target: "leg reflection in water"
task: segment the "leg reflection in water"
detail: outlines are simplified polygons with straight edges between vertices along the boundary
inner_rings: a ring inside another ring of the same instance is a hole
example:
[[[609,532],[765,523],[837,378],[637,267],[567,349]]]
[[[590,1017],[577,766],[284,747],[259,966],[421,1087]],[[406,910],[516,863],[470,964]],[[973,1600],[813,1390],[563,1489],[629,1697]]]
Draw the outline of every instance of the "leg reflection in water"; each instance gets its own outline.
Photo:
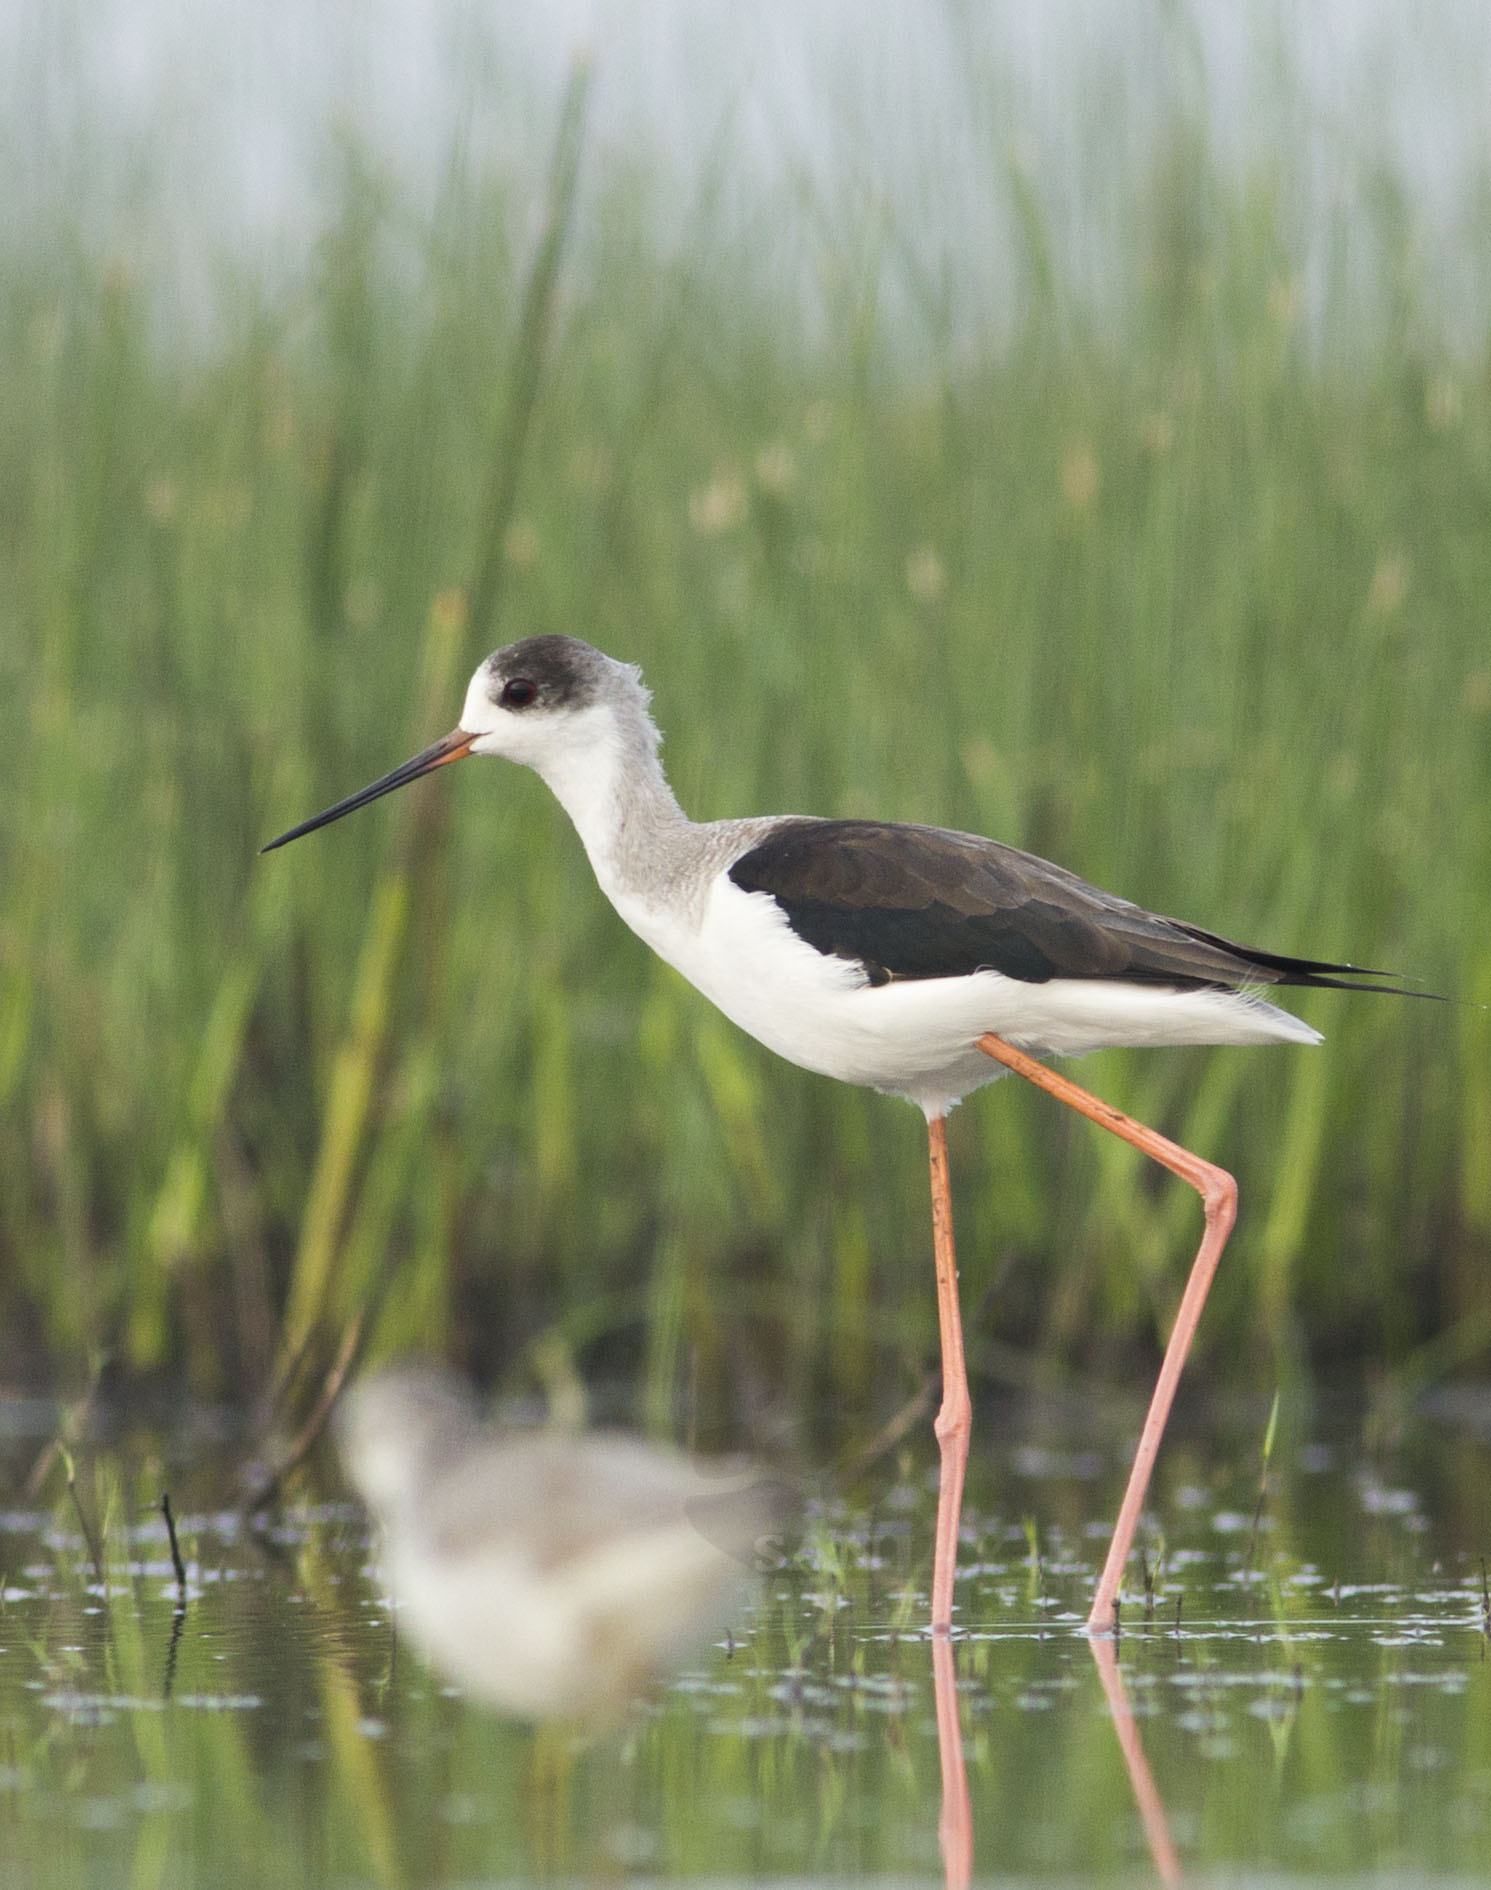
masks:
[[[947,1890],[964,1890],[971,1883],[974,1846],[973,1822],[957,1692],[954,1638],[939,1634],[932,1639],[933,1678],[942,1790],[939,1836]],[[1166,1886],[1182,1882],[1181,1867],[1170,1832],[1165,1808],[1147,1760],[1118,1661],[1118,1643],[1111,1638],[1088,1638],[1101,1681],[1156,1876]]]
[[[1151,1773],[1118,1663],[1117,1639],[1092,1637],[1089,1642],[1103,1687],[1156,1874],[1165,1885],[1180,1884],[1182,1873],[1169,1828],[1165,1808]]]
[[[933,1676],[942,1788],[942,1800],[939,1833],[947,1890],[965,1890],[971,1879],[973,1855],[973,1825],[957,1693],[953,1638],[944,1634],[934,1634],[932,1641]]]

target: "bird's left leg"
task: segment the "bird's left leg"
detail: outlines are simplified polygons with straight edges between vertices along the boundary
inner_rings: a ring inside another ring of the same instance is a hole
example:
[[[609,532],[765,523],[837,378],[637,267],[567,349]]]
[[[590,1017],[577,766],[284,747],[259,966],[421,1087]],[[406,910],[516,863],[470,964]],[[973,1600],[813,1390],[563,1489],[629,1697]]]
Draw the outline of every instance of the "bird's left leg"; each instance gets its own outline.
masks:
[[[1233,1177],[1106,1103],[989,1032],[978,1039],[978,1049],[1135,1146],[1196,1188],[1204,1205],[1205,1229],[1168,1343],[1088,1621],[1088,1633],[1111,1633],[1116,1625],[1116,1604],[1123,1573],[1178,1380],[1222,1251],[1236,1217],[1237,1190]]]
[[[939,1491],[934,1556],[931,1627],[934,1635],[950,1632],[961,1501],[971,1433],[971,1407],[964,1354],[947,1153],[945,1116],[928,1117],[929,1155],[943,1383],[943,1398],[934,1426],[940,1449]]]

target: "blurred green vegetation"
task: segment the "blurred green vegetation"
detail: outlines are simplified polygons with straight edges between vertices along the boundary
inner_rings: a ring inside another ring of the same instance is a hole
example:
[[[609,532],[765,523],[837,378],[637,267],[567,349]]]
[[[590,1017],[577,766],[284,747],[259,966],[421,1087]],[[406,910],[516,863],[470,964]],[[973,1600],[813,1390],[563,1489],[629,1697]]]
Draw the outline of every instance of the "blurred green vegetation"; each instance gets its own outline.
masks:
[[[1238,1173],[1242,1216],[1200,1340],[1218,1375],[1364,1365],[1426,1378],[1485,1356],[1491,1325],[1491,989],[1491,370],[1442,334],[1391,176],[1321,233],[1302,230],[1290,148],[1243,168],[1182,121],[1123,185],[1131,216],[1099,318],[1009,165],[1023,249],[1009,260],[1011,313],[968,335],[874,214],[800,206],[834,267],[811,314],[758,264],[765,224],[716,217],[718,176],[666,236],[645,164],[583,167],[575,217],[567,193],[583,100],[573,93],[538,237],[530,195],[459,148],[427,217],[349,148],[310,275],[280,292],[239,267],[209,339],[181,342],[128,257],[61,228],[0,260],[0,1012],[0,1374],[76,1380],[105,1358],[215,1394],[262,1387],[278,1352],[373,1307],[371,1346],[441,1345],[486,1372],[639,1373],[651,1419],[707,1432],[765,1389],[803,1412],[831,1393],[858,1422],[914,1386],[936,1348],[922,1131],[904,1105],[805,1076],[744,1039],[623,929],[541,784],[511,769],[465,768],[266,860],[263,840],[379,773],[454,721],[467,671],[492,645],[539,631],[572,631],[647,669],[677,792],[697,818],[757,810],[874,815],[958,825],[1037,850],[1136,900],[1266,947],[1389,968],[1465,1003],[1310,994],[1297,1007],[1328,1035],[1324,1049],[1101,1056],[1083,1074],[1102,1094]],[[950,1130],[966,1304],[988,1294],[975,1367],[1118,1370],[1162,1336],[1200,1225],[1192,1195],[1010,1082],[957,1113]],[[1467,239],[1491,268],[1491,197]],[[1306,271],[1305,244],[1351,265]]]

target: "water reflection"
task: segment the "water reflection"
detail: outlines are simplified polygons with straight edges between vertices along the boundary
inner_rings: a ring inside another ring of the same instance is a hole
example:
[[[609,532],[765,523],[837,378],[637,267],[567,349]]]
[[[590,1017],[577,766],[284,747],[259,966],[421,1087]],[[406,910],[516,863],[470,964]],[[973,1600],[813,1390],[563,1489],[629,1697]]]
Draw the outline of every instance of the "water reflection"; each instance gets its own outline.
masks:
[[[722,1475],[679,1454],[625,1434],[503,1431],[484,1423],[467,1388],[448,1373],[424,1365],[392,1371],[354,1387],[340,1413],[339,1438],[347,1471],[383,1528],[382,1570],[408,1631],[434,1665],[481,1700],[526,1719],[602,1719],[736,1621],[749,1598],[756,1547],[783,1519],[784,1489],[754,1473]]]
[[[1117,1640],[1106,1637],[1094,1637],[1089,1642],[1124,1759],[1126,1771],[1156,1874],[1167,1885],[1179,1884],[1182,1874],[1166,1811],[1147,1759],[1119,1665]]]
[[[932,1665],[937,1736],[941,1778],[941,1804],[938,1833],[946,1890],[966,1890],[972,1879],[975,1836],[957,1684],[954,1639],[946,1635],[932,1636]],[[1164,1804],[1150,1768],[1119,1664],[1117,1639],[1085,1636],[1092,1653],[1124,1762],[1127,1778],[1156,1876],[1164,1885],[1179,1885],[1183,1875]]]
[[[971,1879],[973,1859],[973,1824],[957,1690],[953,1640],[948,1635],[934,1635],[932,1641],[933,1679],[942,1793],[939,1823],[939,1841],[947,1890],[965,1890]]]

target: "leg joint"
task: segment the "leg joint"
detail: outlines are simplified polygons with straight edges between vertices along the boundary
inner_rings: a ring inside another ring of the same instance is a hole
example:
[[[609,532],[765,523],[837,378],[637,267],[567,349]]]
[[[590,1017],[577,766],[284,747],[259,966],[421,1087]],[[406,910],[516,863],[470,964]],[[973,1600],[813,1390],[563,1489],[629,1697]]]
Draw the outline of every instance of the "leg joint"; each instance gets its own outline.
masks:
[[[1201,1190],[1206,1218],[1209,1224],[1221,1219],[1229,1229],[1236,1219],[1238,1190],[1235,1178],[1226,1170],[1211,1164],[1206,1164],[1206,1180]]]

